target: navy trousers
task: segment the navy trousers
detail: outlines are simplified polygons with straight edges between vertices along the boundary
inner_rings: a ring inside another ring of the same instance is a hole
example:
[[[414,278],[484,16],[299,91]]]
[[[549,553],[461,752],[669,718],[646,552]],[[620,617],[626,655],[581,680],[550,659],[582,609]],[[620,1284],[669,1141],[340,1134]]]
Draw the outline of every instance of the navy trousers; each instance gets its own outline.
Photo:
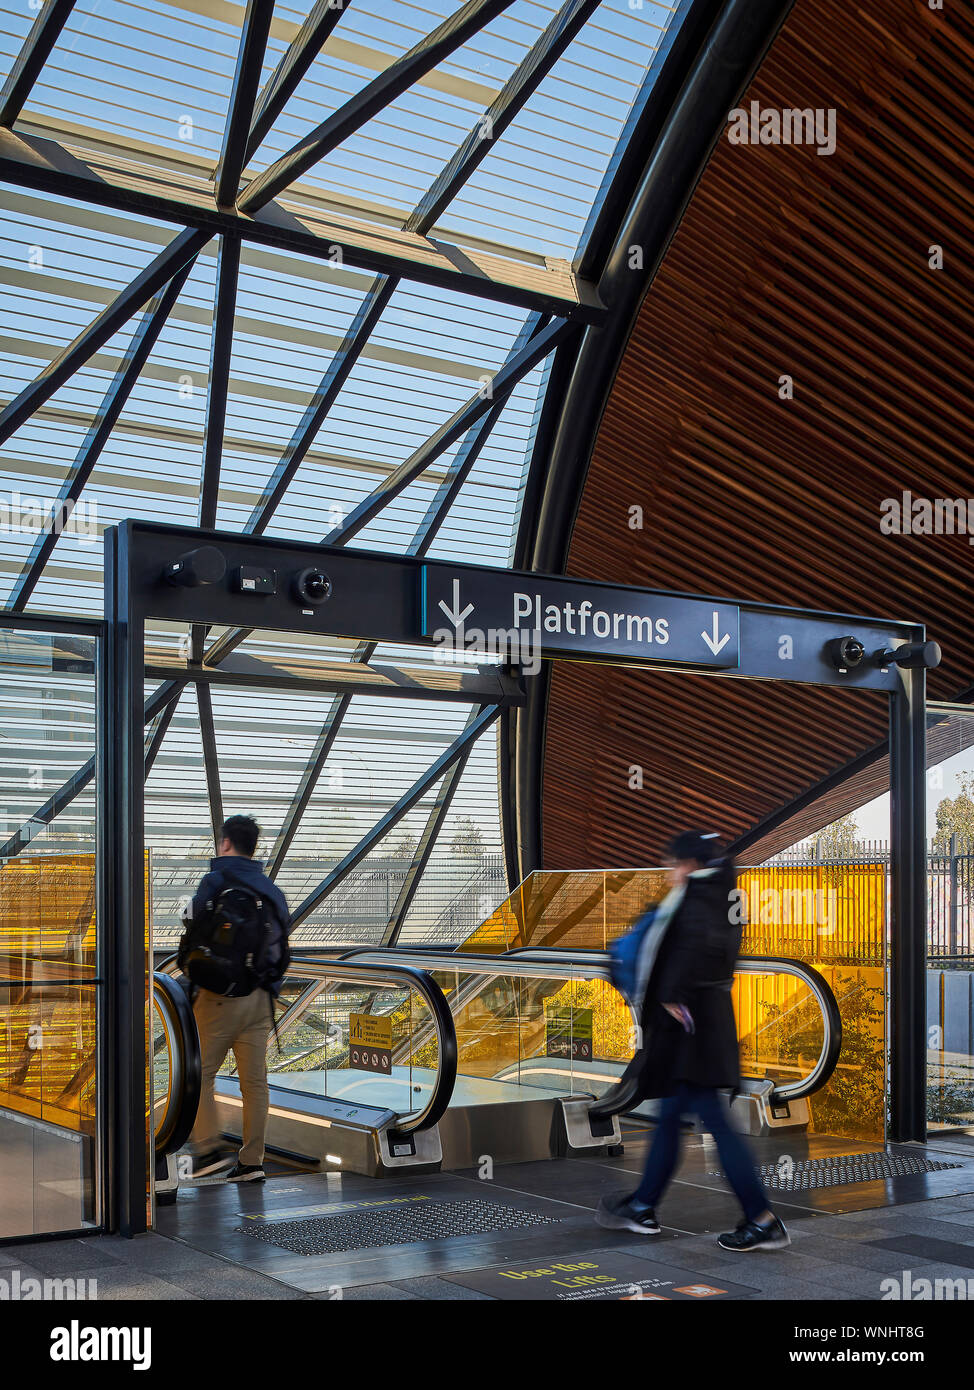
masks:
[[[744,1139],[730,1126],[717,1089],[682,1084],[674,1095],[662,1099],[658,1121],[641,1183],[635,1194],[638,1200],[655,1207],[673,1176],[679,1160],[681,1136],[680,1121],[683,1115],[696,1115],[715,1140],[724,1174],[743,1207],[745,1220],[753,1220],[769,1207],[768,1198]]]

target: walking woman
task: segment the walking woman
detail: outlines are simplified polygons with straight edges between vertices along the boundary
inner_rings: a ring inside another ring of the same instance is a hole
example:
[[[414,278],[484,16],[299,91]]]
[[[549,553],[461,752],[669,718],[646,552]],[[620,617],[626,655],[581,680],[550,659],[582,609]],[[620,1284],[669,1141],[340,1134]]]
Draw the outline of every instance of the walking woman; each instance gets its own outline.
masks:
[[[697,1115],[715,1140],[724,1174],[743,1208],[743,1219],[735,1231],[719,1235],[718,1245],[732,1251],[779,1249],[791,1243],[785,1227],[773,1212],[745,1141],[730,1125],[721,1090],[736,1091],[740,1081],[737,1033],[730,990],[742,932],[731,920],[729,896],[736,885],[733,860],[720,856],[717,836],[685,831],[669,843],[666,860],[672,887],[644,930],[636,958],[634,1002],[640,1009],[643,1045],[626,1076],[637,1080],[640,1099],[661,1097],[659,1114],[642,1181],[633,1194],[601,1201],[596,1218],[603,1227],[651,1235],[661,1232],[654,1212],[677,1167],[680,1150],[681,1117]]]

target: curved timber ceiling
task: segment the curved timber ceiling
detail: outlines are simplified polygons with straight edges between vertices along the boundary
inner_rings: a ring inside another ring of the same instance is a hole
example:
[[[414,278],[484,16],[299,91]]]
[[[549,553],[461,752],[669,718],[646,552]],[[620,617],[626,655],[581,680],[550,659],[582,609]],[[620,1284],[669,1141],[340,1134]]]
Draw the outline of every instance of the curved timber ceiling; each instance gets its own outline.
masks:
[[[845,0],[798,0],[745,96],[763,108],[834,108],[838,143],[830,156],[813,146],[735,145],[721,138],[642,308],[601,421],[572,537],[566,572],[605,580],[923,622],[944,648],[944,663],[928,681],[932,699],[954,699],[974,684],[970,599],[974,552],[965,535],[883,535],[879,508],[886,497],[965,498],[974,494],[970,454],[970,363],[974,356],[971,161],[974,124],[974,13],[959,4],[932,11],[924,0],[850,4]],[[552,670],[544,757],[543,850],[545,868],[653,863],[672,828],[707,823],[738,839],[885,738],[886,703],[849,692],[561,663]],[[760,841],[766,855],[815,828],[807,817]],[[779,379],[793,377],[794,399],[779,398]],[[630,507],[643,508],[643,529],[630,529]],[[943,247],[943,269],[930,267],[931,246]],[[642,768],[642,788],[629,787],[633,766]],[[877,792],[874,772],[862,802]]]

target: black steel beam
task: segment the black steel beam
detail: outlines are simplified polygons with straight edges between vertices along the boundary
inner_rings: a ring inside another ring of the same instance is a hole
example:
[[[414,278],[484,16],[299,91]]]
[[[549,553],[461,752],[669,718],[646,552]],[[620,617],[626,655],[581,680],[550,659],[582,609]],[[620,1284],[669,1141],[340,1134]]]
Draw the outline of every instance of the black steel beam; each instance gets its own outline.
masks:
[[[306,919],[347,875],[368,855],[375,846],[412,808],[454,763],[464,756],[477,737],[498,717],[499,709],[494,707],[481,712],[477,717],[412,786],[341,861],[300,905],[292,916],[292,929]]]
[[[278,116],[315,60],[351,0],[316,0],[314,6],[260,94],[254,111],[246,146],[245,163],[252,157],[268,134]]]
[[[514,760],[516,746],[515,721],[519,711],[514,708],[502,712],[498,736],[498,780],[500,817],[506,881],[509,893],[513,893],[518,885],[519,857],[517,848],[516,811],[513,788],[515,783]]]
[[[237,234],[247,241],[334,264],[339,253],[343,265],[405,278],[458,293],[546,312],[581,322],[601,322],[606,313],[592,285],[564,267],[522,262],[499,254],[454,246],[383,226],[370,225],[301,204],[278,203],[253,218],[217,206],[211,194],[184,182],[167,170],[156,171],[150,184],[121,157],[97,157],[48,139],[0,130],[0,181],[144,217],[154,217],[204,231],[209,235]]]
[[[42,629],[46,632],[61,635],[67,638],[84,636],[91,637],[104,636],[104,624],[99,620],[48,613],[41,611],[26,615],[0,609],[0,630],[8,629],[33,635]]]
[[[195,261],[191,259],[154,298],[144,314],[60,489],[54,523],[50,530],[38,535],[23,569],[14,584],[8,603],[10,609],[21,612],[28,602],[57,543],[61,529],[73,511],[175,304]]]
[[[539,519],[538,534],[531,567],[553,573],[563,571],[571,533],[601,415],[637,315],[715,145],[726,126],[726,115],[746,88],[795,0],[727,0],[653,147],[598,286],[611,312],[611,322],[603,331],[585,332],[554,443]],[[629,264],[631,247],[642,248],[643,273],[635,273]]]
[[[241,248],[239,238],[225,235],[221,240],[219,251],[211,342],[203,463],[197,524],[203,529],[213,529],[216,524],[221,463],[223,450]]]
[[[224,818],[211,692],[208,684],[201,682],[196,687],[204,767],[215,849],[219,848],[219,834]]]
[[[640,146],[641,168],[623,148],[618,151],[625,168],[611,182],[614,235],[610,252],[599,249],[598,258],[604,266],[598,289],[610,313],[606,325],[584,331],[552,440],[545,439],[546,465],[533,525],[533,546],[525,560],[531,570],[563,574],[580,499],[601,418],[636,317],[725,123],[727,112],[737,103],[790,11],[794,0],[726,0],[712,21],[708,0],[699,0],[689,13],[700,16],[690,43],[672,45],[661,72],[651,72],[649,81],[663,80],[670,106],[652,105],[644,88],[642,130],[656,133],[653,145]],[[514,807],[520,880],[543,864],[541,763],[549,684],[547,673],[530,683],[527,706],[513,717]],[[632,272],[629,249],[635,245],[643,252],[643,274]],[[599,227],[589,233],[606,241],[606,212]]]
[[[150,653],[145,666],[147,680],[177,679],[181,682],[257,690],[337,692],[369,697],[455,703],[516,704],[524,699],[521,684],[494,665],[457,672],[438,672],[427,667],[403,667],[354,661],[343,662],[279,664],[248,655],[225,658],[219,666],[198,666],[166,661],[154,661]]]
[[[505,408],[507,397],[494,405],[471,429],[461,443],[454,457],[409,545],[407,553],[424,557]],[[530,314],[522,327],[506,361],[512,361],[534,335],[548,325],[546,315]]]
[[[74,7],[75,0],[47,0],[42,6],[0,92],[0,126],[12,126],[19,116],[41,71]]]
[[[674,12],[628,114],[582,234],[576,266],[580,274],[598,280],[605,267],[624,218],[645,171],[648,156],[655,147],[671,117],[684,84],[694,71],[710,32],[726,0],[677,0]]]
[[[157,757],[179,703],[179,699],[182,693],[181,687],[173,697],[151,722],[145,741],[145,776],[147,780]]]
[[[144,684],[142,672],[144,620],[131,609],[129,535],[125,527],[105,531],[105,614],[111,636],[106,646],[107,731],[106,834],[102,844],[103,877],[109,881],[107,922],[100,924],[99,937],[105,937],[105,1002],[99,1031],[104,1043],[101,1057],[109,1060],[103,1087],[107,1112],[105,1130],[109,1199],[105,1225],[129,1238],[145,1231],[151,1223],[147,1187],[151,1179],[151,1146],[146,1099],[150,1020],[146,1011],[151,989],[144,822]]]
[[[185,230],[178,235],[58,356],[36,379],[22,390],[0,414],[0,443],[4,442],[32,416],[55,392],[119,331],[130,318],[193,259],[210,238],[208,233],[197,230]]]
[[[22,852],[29,844],[37,829],[52,822],[91,782],[95,774],[95,759],[91,758],[76,771],[38,810],[31,819],[18,829],[0,848],[0,860],[11,858]]]
[[[361,356],[376,325],[399,283],[394,277],[378,277],[364,297],[339,347],[332,358],[315,392],[304,411],[244,530],[252,534],[262,534],[318,434],[335,400]]]
[[[494,142],[510,124],[599,5],[602,0],[567,0],[519,64],[498,95],[421,199],[416,208],[404,224],[405,229],[425,233],[433,226],[493,146]]]
[[[925,797],[926,772],[925,670],[901,670],[902,692],[890,696],[891,899],[889,989],[889,1140],[895,1142],[923,1142],[926,1138],[926,1000],[927,874]]]
[[[324,722],[311,755],[284,819],[266,867],[267,875],[273,879],[279,872],[311,798],[351,703],[351,695],[346,694],[333,699],[330,710]],[[375,651],[376,643],[360,643],[352,658],[359,662],[368,662]]]
[[[226,235],[221,238],[218,258],[212,327],[203,454],[197,524],[202,528],[211,529],[216,525],[229,389],[229,383],[241,250],[240,238]],[[194,623],[190,630],[190,655],[193,662],[201,661],[208,628]]]
[[[275,0],[248,0],[241,27],[241,35],[222,144],[221,155],[214,178],[216,202],[220,205],[234,205],[248,153],[250,127],[258,94],[264,57]]]
[[[466,751],[443,776],[437,794],[398,895],[380,944],[384,946],[395,946],[398,942],[404,922],[430,858],[468,762],[472,747],[468,747]],[[475,707],[471,711],[464,729],[469,729],[483,711]]]
[[[489,393],[478,392],[467,402],[377,488],[356,507],[345,520],[324,538],[323,545],[343,544],[364,527],[484,415],[490,412],[495,405],[504,403],[518,382],[556,347],[575,326],[559,318],[532,337],[520,351],[506,361],[493,378]]]
[[[266,866],[266,874],[273,879],[279,873],[302,818],[316,787],[350,705],[352,697],[346,694],[333,699],[332,704],[277,837]]]
[[[238,202],[241,212],[252,214],[262,208],[353,134],[366,122],[401,95],[507,8],[513,0],[469,0],[453,13],[411,50],[399,58],[310,132],[284,155],[248,185]]]

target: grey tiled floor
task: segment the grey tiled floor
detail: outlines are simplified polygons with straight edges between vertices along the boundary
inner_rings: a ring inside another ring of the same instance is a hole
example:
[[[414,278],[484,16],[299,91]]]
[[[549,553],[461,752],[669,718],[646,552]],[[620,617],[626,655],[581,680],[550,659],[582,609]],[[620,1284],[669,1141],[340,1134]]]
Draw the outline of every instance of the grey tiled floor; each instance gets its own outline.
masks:
[[[451,1281],[451,1275],[526,1260],[551,1260],[615,1249],[716,1282],[722,1279],[754,1290],[749,1300],[853,1301],[882,1299],[882,1281],[911,1270],[914,1278],[974,1279],[974,1151],[957,1144],[951,1154],[963,1167],[929,1175],[779,1196],[776,1204],[792,1234],[789,1250],[736,1257],[716,1247],[716,1233],[737,1224],[736,1203],[720,1178],[713,1178],[714,1154],[700,1141],[689,1141],[680,1175],[659,1207],[663,1234],[656,1239],[601,1230],[592,1218],[603,1193],[632,1189],[646,1141],[634,1134],[621,1158],[590,1157],[498,1167],[491,1183],[480,1182],[475,1173],[452,1173],[398,1182],[291,1173],[245,1191],[222,1183],[182,1193],[175,1207],[160,1208],[158,1231],[129,1241],[112,1235],[0,1247],[0,1277],[20,1268],[21,1278],[80,1277],[96,1280],[98,1299],[351,1300],[401,1301],[482,1300],[485,1295]],[[437,1201],[478,1198],[553,1217],[547,1226],[303,1257],[246,1235],[250,1219],[285,1220],[290,1211],[330,1213],[329,1207],[368,1204],[400,1194]],[[906,1252],[890,1247],[897,1240],[908,1244]]]

